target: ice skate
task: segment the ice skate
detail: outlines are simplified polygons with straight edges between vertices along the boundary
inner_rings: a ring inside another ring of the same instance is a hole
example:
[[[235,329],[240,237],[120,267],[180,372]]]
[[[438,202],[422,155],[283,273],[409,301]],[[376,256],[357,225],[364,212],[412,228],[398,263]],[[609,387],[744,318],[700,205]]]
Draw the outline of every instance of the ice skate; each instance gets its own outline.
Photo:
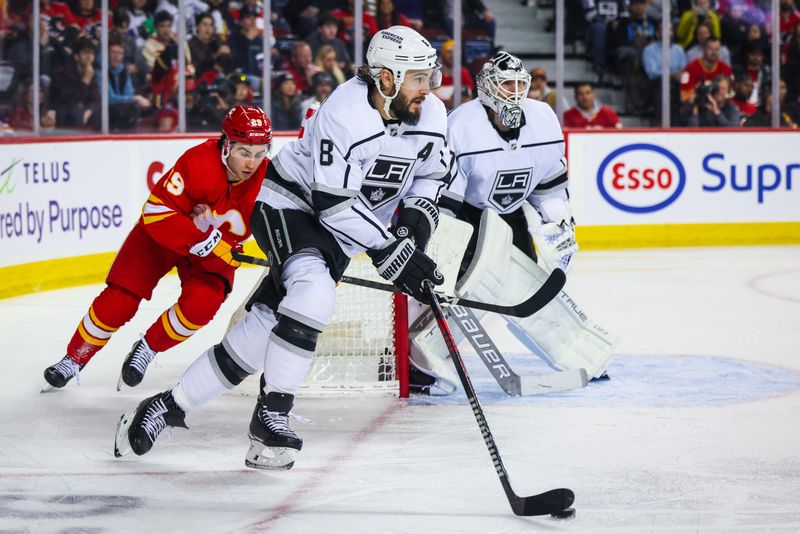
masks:
[[[289,426],[289,412],[292,408],[294,395],[271,392],[266,395],[260,394],[252,417],[249,429],[250,447],[247,453],[245,461],[246,466],[257,469],[274,470],[287,470],[293,467],[295,454],[301,450],[303,442]]]
[[[130,387],[135,387],[139,385],[143,379],[145,373],[148,366],[153,360],[157,353],[150,348],[144,336],[141,336],[140,340],[135,343],[125,360],[122,367],[120,377],[117,386],[117,391],[120,391],[123,382]]]
[[[47,368],[43,373],[46,383],[41,390],[42,393],[62,388],[74,377],[78,377],[79,373],[83,366],[76,363],[68,356],[64,356],[59,362]]]
[[[139,404],[137,408],[123,415],[118,422],[115,443],[114,455],[119,458],[133,452],[140,456],[148,453],[161,432],[168,427],[177,427],[188,428],[184,423],[185,413],[176,403],[170,390],[146,399]]]

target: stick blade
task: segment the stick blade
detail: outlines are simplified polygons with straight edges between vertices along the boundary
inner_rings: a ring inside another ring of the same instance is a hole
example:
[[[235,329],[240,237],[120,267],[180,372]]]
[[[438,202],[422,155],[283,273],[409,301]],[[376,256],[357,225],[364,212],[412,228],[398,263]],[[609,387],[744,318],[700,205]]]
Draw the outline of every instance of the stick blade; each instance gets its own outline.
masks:
[[[560,512],[572,506],[574,502],[575,496],[572,490],[565,488],[557,488],[538,495],[518,498],[511,503],[512,509],[517,516],[537,516],[548,515]]]
[[[566,283],[566,276],[563,270],[556,267],[535,294],[526,301],[514,307],[515,315],[522,317],[527,317],[537,312],[543,308],[557,296]]]

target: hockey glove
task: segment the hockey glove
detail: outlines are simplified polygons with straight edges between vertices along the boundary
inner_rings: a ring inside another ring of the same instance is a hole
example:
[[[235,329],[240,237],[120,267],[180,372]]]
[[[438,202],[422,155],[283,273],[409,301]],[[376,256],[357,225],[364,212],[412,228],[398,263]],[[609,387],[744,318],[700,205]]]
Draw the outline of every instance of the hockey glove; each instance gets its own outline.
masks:
[[[238,267],[240,262],[232,258],[232,250],[241,250],[241,245],[236,245],[232,246],[224,240],[220,231],[214,227],[210,227],[203,239],[190,248],[189,252],[204,259],[200,261],[206,269],[213,272],[219,272],[221,266],[223,271],[227,271]],[[223,263],[227,268],[223,267]]]
[[[428,279],[435,285],[443,285],[444,279],[434,261],[412,242],[410,238],[396,240],[385,248],[380,250],[368,250],[367,252],[381,277],[394,283],[397,288],[403,292],[422,302],[427,304],[427,293],[424,289],[423,282]]]
[[[574,226],[563,220],[560,224],[553,222],[544,223],[533,232],[533,239],[540,258],[544,264],[544,268],[549,272],[558,267],[566,273],[570,269],[574,255],[579,250],[575,237]]]
[[[421,197],[410,197],[403,200],[400,206],[398,217],[394,232],[398,239],[411,238],[421,251],[425,250],[431,236],[439,224],[439,207],[427,198]]]

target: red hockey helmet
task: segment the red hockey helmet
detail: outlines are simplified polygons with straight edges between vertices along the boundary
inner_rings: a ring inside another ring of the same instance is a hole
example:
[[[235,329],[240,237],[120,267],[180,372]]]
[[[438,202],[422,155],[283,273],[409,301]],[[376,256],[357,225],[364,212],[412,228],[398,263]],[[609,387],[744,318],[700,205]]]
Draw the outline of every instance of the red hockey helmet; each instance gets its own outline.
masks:
[[[237,105],[228,112],[223,121],[221,129],[230,143],[239,143],[259,145],[264,144],[270,145],[272,141],[272,129],[270,120],[261,108],[254,106]]]

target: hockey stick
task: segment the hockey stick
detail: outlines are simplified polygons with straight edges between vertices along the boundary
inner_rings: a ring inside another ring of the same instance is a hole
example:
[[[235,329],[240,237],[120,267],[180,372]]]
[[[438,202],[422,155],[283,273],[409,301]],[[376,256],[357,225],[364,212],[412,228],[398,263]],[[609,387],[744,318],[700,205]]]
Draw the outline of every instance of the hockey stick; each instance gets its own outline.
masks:
[[[514,513],[520,516],[536,516],[549,514],[558,517],[567,517],[573,514],[573,510],[568,508],[574,503],[574,492],[566,488],[554,489],[537,495],[522,497],[516,495],[512,488],[505,468],[466,369],[441,307],[438,296],[433,290],[433,285],[426,281],[426,289],[430,302],[430,307],[433,312],[442,335],[444,339],[462,385],[485,442],[504,491]]]
[[[513,396],[519,396],[541,394],[582,388],[587,386],[588,378],[585,368],[563,371],[558,371],[541,375],[519,375],[513,371],[494,342],[482,326],[477,316],[468,308],[452,304],[448,309],[448,313],[455,321],[457,326],[465,336],[497,382],[506,393]]]
[[[556,268],[534,294],[526,300],[516,305],[508,306],[487,303],[441,295],[439,300],[446,305],[460,305],[472,308],[518,317],[528,317],[541,309],[557,296],[565,284],[566,277],[563,271]],[[393,293],[399,291],[394,285],[347,276],[343,276],[340,281],[350,284]],[[268,267],[272,264],[268,260],[255,257],[232,251],[232,257],[238,261]]]

